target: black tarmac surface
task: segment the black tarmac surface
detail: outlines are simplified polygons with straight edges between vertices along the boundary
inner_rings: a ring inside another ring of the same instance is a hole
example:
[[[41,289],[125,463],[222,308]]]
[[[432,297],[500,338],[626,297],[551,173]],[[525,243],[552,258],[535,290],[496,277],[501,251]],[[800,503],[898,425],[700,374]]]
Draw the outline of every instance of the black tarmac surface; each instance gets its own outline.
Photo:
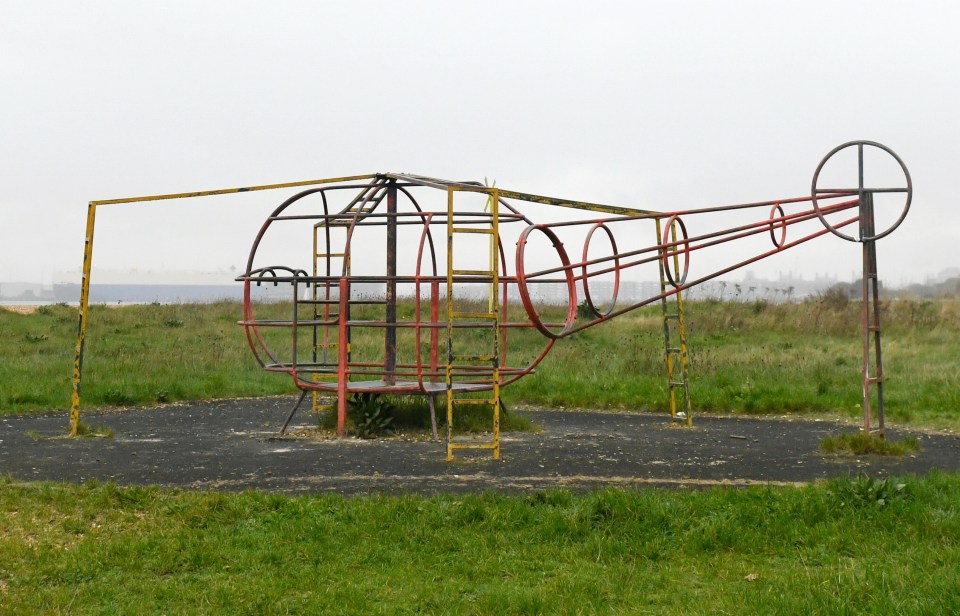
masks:
[[[280,437],[276,434],[294,400],[290,397],[218,401],[134,410],[86,413],[82,421],[93,426],[108,426],[116,432],[113,438],[65,439],[68,423],[65,412],[0,417],[0,473],[21,481],[49,480],[76,483],[92,480],[128,485],[155,484],[202,490],[263,490],[292,492],[387,493],[418,493],[494,491],[511,492],[558,487],[586,490],[608,485],[685,487],[807,482],[820,478],[857,475],[861,470],[872,476],[924,474],[935,468],[950,472],[960,471],[960,436],[914,432],[923,449],[901,458],[872,456],[850,457],[825,456],[818,451],[823,436],[857,430],[857,426],[824,421],[697,417],[694,429],[671,425],[667,417],[643,414],[548,410],[521,411],[543,428],[541,432],[504,434],[500,462],[478,453],[465,452],[454,462],[445,462],[445,444],[424,439],[397,437],[375,440]],[[309,414],[300,412],[290,429],[309,426]],[[888,430],[889,439],[903,438],[901,430]]]

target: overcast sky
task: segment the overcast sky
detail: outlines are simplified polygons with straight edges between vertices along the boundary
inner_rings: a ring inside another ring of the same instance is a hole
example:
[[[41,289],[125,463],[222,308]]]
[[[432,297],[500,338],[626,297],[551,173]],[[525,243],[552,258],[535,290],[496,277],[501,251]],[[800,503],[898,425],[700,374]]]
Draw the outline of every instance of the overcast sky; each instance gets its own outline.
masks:
[[[893,284],[923,279],[959,262],[960,214],[956,197],[960,139],[960,5],[953,2],[457,2],[177,1],[156,2],[56,2],[4,0],[0,5],[0,280],[50,282],[55,272],[80,268],[88,200],[268,183],[384,171],[405,171],[454,179],[495,179],[504,188],[652,209],[674,209],[807,195],[817,162],[834,146],[856,138],[880,141],[898,152],[912,172],[915,189],[913,208],[901,228],[878,244],[881,277]],[[284,196],[261,193],[255,197],[102,208],[98,214],[96,268],[242,268],[249,244],[265,216]],[[847,277],[860,268],[858,247],[831,236],[812,249],[756,268],[761,275],[779,270]]]

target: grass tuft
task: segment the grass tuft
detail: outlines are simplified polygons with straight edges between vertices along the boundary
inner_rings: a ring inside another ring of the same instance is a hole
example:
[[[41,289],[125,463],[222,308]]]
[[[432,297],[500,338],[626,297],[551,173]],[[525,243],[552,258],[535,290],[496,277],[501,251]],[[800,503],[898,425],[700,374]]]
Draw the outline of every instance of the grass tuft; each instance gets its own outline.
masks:
[[[907,437],[899,441],[893,441],[887,440],[875,434],[860,431],[853,433],[846,433],[834,436],[826,436],[821,443],[821,451],[828,454],[855,455],[863,455],[870,454],[894,456],[900,456],[919,450],[919,443],[915,438]]]
[[[352,395],[348,401],[347,432],[361,438],[371,438],[396,432],[406,433],[427,432],[431,429],[429,404],[424,396],[398,396],[363,393]],[[457,409],[454,419],[454,431],[459,434],[488,432],[492,430],[492,409],[488,406],[473,406]],[[501,411],[500,426],[502,432],[538,431],[539,427],[526,416],[511,412]],[[334,399],[330,409],[322,411],[317,416],[318,426],[322,431],[336,429],[337,421],[336,400]],[[436,398],[436,417],[438,429],[445,428],[447,418],[445,396]]]
[[[107,426],[92,426],[80,421],[77,425],[77,436],[83,438],[114,438],[115,434],[113,429]]]

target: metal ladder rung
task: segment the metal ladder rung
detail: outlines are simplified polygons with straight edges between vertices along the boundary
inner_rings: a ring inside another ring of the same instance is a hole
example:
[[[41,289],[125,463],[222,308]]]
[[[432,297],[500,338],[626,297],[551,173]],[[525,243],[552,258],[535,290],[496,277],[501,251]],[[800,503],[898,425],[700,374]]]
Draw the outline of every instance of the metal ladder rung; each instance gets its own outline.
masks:
[[[883,377],[881,376],[877,376],[875,377],[868,377],[865,381],[866,383],[871,384],[879,384],[883,382]]]
[[[337,305],[341,302],[338,298],[327,300],[323,299],[313,300],[297,300],[297,304]],[[350,299],[345,302],[351,305],[381,305],[386,304],[386,300],[374,300]]]
[[[454,361],[493,361],[497,360],[497,355],[455,355],[450,358]]]
[[[342,258],[346,256],[346,254],[344,253],[316,253],[315,257],[333,257]]]
[[[452,270],[452,275],[467,275],[489,277],[494,277],[495,272],[488,270],[479,270],[465,269],[463,270]]]
[[[493,312],[453,312],[451,315],[454,319],[461,318],[486,319],[495,320],[499,318],[499,313]]]
[[[452,230],[453,233],[463,233],[484,234],[493,235],[494,231],[492,228],[473,228],[457,227],[453,227]]]
[[[376,186],[370,186],[361,191],[348,205],[348,209],[352,210],[357,206],[363,204],[379,204],[383,199],[387,191],[381,189],[383,185],[378,185]]]
[[[489,399],[463,398],[454,398],[450,401],[456,405],[494,405],[495,400]]]
[[[494,442],[488,443],[473,444],[457,443],[450,443],[450,449],[496,449],[498,446],[498,444]]]

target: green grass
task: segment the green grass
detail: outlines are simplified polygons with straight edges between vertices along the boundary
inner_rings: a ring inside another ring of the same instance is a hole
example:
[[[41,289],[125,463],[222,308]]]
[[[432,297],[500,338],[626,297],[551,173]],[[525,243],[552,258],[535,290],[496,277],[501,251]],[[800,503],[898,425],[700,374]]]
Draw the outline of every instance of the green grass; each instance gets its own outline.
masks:
[[[901,456],[919,450],[919,443],[915,438],[909,437],[896,441],[887,440],[875,434],[860,431],[855,433],[844,433],[839,435],[825,437],[821,443],[821,451],[830,454],[863,455],[869,454]]]
[[[235,323],[240,317],[240,304],[225,302],[203,305],[140,305],[117,308],[101,306],[91,306],[82,395],[85,407],[141,405],[222,397],[288,394],[292,391],[291,380],[264,372],[253,360],[241,329]],[[43,307],[34,314],[22,315],[0,310],[0,356],[5,358],[0,367],[0,413],[69,408],[76,332],[78,318],[76,308],[57,305]]]
[[[711,489],[706,491],[606,490],[580,495],[564,491],[506,495],[359,497],[205,493],[106,485],[20,484],[0,476],[0,614],[99,613],[576,614],[580,613],[855,614],[960,613],[960,555],[960,477],[934,473],[925,478],[835,480],[798,488]],[[689,304],[692,395],[696,412],[860,415],[858,305],[814,302],[780,305],[701,302]],[[85,408],[293,392],[289,378],[263,372],[252,360],[239,326],[237,303],[205,305],[93,307],[83,393]],[[661,326],[657,309],[641,310],[558,343],[538,371],[503,391],[508,405],[665,410]],[[886,412],[888,420],[960,428],[960,305],[957,301],[883,303]],[[0,414],[68,407],[77,314],[75,309],[51,305],[31,315],[0,314]],[[510,361],[521,361],[538,353],[544,340],[532,331],[510,331]],[[422,400],[396,401],[398,421],[427,422]],[[356,339],[356,353],[382,353],[382,340]]]
[[[360,497],[195,493],[153,488],[86,485],[18,484],[0,479],[0,612],[7,614],[68,613],[287,614],[583,614],[587,613],[848,614],[959,613],[960,602],[960,478],[935,474],[896,483],[838,480],[800,488],[711,489],[703,492],[602,490],[582,496],[557,490],[523,495]]]
[[[690,389],[695,413],[790,414],[823,414],[853,418],[861,416],[859,304],[812,300],[793,304],[740,303],[708,301],[687,303],[690,355]],[[85,407],[141,405],[186,400],[293,393],[290,377],[266,373],[254,364],[238,321],[240,305],[228,302],[206,305],[151,305],[114,308],[92,307],[82,393]],[[658,307],[639,310],[558,342],[536,372],[502,391],[507,405],[666,411],[662,329]],[[883,301],[885,385],[885,409],[888,422],[960,429],[960,301]],[[0,413],[68,408],[77,317],[75,308],[51,305],[29,316],[0,310],[0,355],[7,359],[0,366]],[[546,340],[533,330],[509,330],[508,364],[523,365],[542,350]],[[373,360],[382,355],[382,330],[368,330],[353,341],[355,355]],[[408,341],[409,329],[399,333],[402,348]],[[560,310],[552,311],[544,318],[560,320]],[[282,305],[262,309],[287,314]],[[401,318],[412,312],[411,306],[401,306]],[[511,306],[512,317],[519,318],[520,307]]]

